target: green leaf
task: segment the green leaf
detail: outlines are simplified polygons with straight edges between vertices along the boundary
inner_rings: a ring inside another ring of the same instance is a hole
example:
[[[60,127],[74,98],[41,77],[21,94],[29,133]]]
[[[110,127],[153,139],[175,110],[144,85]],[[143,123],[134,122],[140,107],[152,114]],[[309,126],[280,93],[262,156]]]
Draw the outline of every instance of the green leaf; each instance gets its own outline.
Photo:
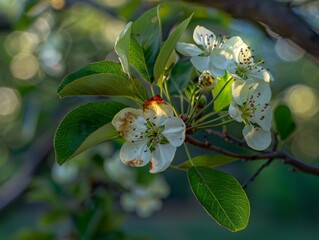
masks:
[[[79,107],[69,112],[60,123],[55,133],[54,144],[55,154],[57,162],[61,165],[68,160],[79,154],[85,150],[100,143],[114,138],[118,136],[118,134],[111,123],[112,119],[119,111],[125,107],[125,104],[114,102],[94,102]]]
[[[234,232],[244,229],[248,224],[250,212],[250,206],[249,201],[243,189],[233,176],[217,170],[204,167],[193,167],[189,169],[188,174],[189,182],[192,190],[197,199],[201,204],[210,216],[216,220],[218,224]]]
[[[132,38],[130,41],[129,58],[129,62],[141,75],[144,79],[150,82],[150,78],[145,60],[144,53],[142,47],[138,44],[136,40]]]
[[[276,125],[277,132],[278,132],[281,139],[284,140],[288,138],[293,132],[296,128],[296,124],[293,118],[293,116],[288,106],[284,105],[280,105],[278,106],[277,106],[274,112],[274,116]]]
[[[192,167],[192,163],[196,166],[202,166],[214,168],[222,165],[236,161],[239,158],[236,158],[224,155],[217,154],[213,155],[210,155],[206,154],[208,155],[203,155],[192,158],[192,162],[189,160],[188,160],[177,166],[175,167],[177,168],[185,170],[187,170]]]
[[[159,6],[151,9],[146,12],[136,20],[134,22],[132,26],[132,37],[134,37],[142,48],[144,53],[146,65],[147,65],[148,73],[153,74],[153,69],[155,62],[157,56],[159,51],[162,39],[162,35],[161,24],[159,13]],[[153,78],[152,74],[151,76],[149,77]]]
[[[168,82],[167,81],[169,90],[172,96],[175,95],[180,96],[178,95],[183,94],[183,92],[186,87],[191,79],[192,79],[193,69],[191,62],[188,60],[184,60],[186,61],[180,61],[176,63],[171,72],[171,76]]]
[[[28,229],[24,229],[20,231],[19,231],[14,238],[16,240],[35,240],[33,239],[42,240],[52,240],[56,239],[55,235],[54,234],[50,232],[46,232],[33,230]]]
[[[92,95],[115,96],[122,96],[131,98],[135,100],[138,99],[145,101],[148,99],[147,93],[144,88],[138,80],[134,79],[129,79],[127,75],[122,71],[121,65],[115,62],[107,61],[101,61],[94,63],[90,64],[68,75],[61,83],[58,89],[58,93],[60,97],[74,96],[81,95]]]
[[[165,70],[165,66],[166,66],[169,59],[175,48],[176,44],[179,40],[189,23],[192,17],[192,14],[191,16],[178,25],[176,28],[164,43],[157,57],[154,67],[154,77],[157,82],[161,80],[164,74]]]
[[[218,112],[223,110],[227,109],[229,105],[232,100],[231,87],[231,83],[233,80],[226,82],[229,80],[230,76],[227,72],[224,77],[219,78],[216,85],[212,91],[213,95],[213,97],[216,97],[219,93],[219,95],[215,101],[214,102],[214,111]],[[227,84],[226,86],[224,85]]]
[[[120,34],[116,41],[114,51],[115,49],[115,51],[119,57],[124,72],[128,74],[130,77],[129,57],[130,42],[131,36],[131,32],[132,22],[129,22],[124,29]]]

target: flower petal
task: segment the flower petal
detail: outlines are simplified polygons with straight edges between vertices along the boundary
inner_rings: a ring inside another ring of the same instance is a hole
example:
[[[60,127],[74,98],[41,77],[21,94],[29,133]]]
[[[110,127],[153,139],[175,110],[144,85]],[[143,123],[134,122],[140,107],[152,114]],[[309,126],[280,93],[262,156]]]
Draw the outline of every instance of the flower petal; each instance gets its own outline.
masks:
[[[193,65],[198,71],[202,72],[206,70],[210,70],[213,73],[211,70],[210,64],[211,65],[210,61],[210,57],[208,56],[203,57],[199,56],[193,56],[190,60]]]
[[[175,155],[176,149],[176,147],[175,147],[170,144],[158,144],[152,154],[150,172],[152,173],[156,173],[161,172],[168,168],[172,161]]]
[[[230,54],[221,49],[214,49],[210,55],[210,62],[216,67],[220,69],[226,70],[228,65],[230,64],[231,56]]]
[[[164,124],[165,124],[165,127],[162,133],[170,143],[172,145],[175,147],[182,145],[185,139],[185,135],[186,127],[182,119],[176,117],[172,117],[174,118],[167,119]]]
[[[187,43],[179,42],[178,42],[176,46],[176,50],[180,53],[185,56],[196,56],[202,54],[204,51],[197,47],[196,45]]]
[[[251,71],[249,71],[248,76],[253,79],[257,81],[264,81],[268,83],[271,81],[275,80],[274,79],[270,72],[265,69],[265,68],[258,66],[254,67],[256,68],[251,69]]]
[[[146,123],[145,119],[143,115],[143,111],[139,109],[131,108],[124,108],[115,115],[112,121],[113,125],[123,138],[129,141],[138,141],[142,139],[143,139],[142,132],[143,132],[147,129],[145,123]]]
[[[251,84],[251,81],[247,81],[243,80],[235,79],[232,84],[232,96],[234,101],[239,105],[243,106],[244,102],[246,102],[250,93],[249,85]]]
[[[266,131],[270,131],[272,122],[272,109],[270,105],[266,103],[265,104],[258,108],[255,113],[254,118],[253,116],[252,120],[259,125],[262,129]]]
[[[248,146],[254,149],[259,151],[264,150],[269,147],[269,146],[271,143],[271,135],[270,131],[264,131],[263,129],[249,125],[246,125],[243,130],[242,132],[246,142],[247,142]]]
[[[203,45],[203,37],[207,36],[211,37],[210,36],[214,39],[216,38],[215,34],[209,30],[204,27],[198,25],[194,30],[193,34],[193,38],[195,42],[199,45]]]
[[[246,85],[249,87],[250,91],[250,96],[253,96],[255,102],[255,106],[262,106],[266,103],[270,103],[269,102],[271,98],[271,90],[269,84],[268,84],[264,82],[259,82],[254,84]]]
[[[142,141],[138,142],[134,142],[136,143],[129,142],[125,142],[122,147],[120,151],[120,157],[122,161],[125,165],[141,167],[142,166],[144,166],[150,161],[151,157],[151,152],[147,145],[147,141]]]
[[[174,111],[171,105],[170,105],[166,102],[159,96],[154,96],[143,104],[144,114],[145,119],[148,119],[153,122],[157,126],[163,125],[162,124],[164,120],[165,122],[165,119],[170,118],[174,116]]]
[[[235,51],[241,50],[240,49],[245,47],[248,48],[248,47],[244,42],[241,37],[237,36],[235,36],[231,38],[226,41],[222,46],[222,48],[227,50],[227,49]]]
[[[229,109],[228,109],[230,117],[231,117],[238,122],[242,122],[243,121],[241,116],[242,114],[242,113],[236,103],[232,102],[231,102],[229,106]]]

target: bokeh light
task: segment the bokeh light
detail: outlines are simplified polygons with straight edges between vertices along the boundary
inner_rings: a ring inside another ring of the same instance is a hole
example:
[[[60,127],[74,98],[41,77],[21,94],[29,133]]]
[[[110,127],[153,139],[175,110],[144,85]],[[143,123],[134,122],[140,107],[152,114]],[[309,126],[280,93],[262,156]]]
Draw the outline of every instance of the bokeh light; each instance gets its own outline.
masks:
[[[311,161],[316,160],[319,156],[319,147],[318,149],[319,143],[319,139],[317,135],[313,134],[314,132],[311,130],[307,130],[305,131],[301,131],[297,133],[294,137],[291,145],[291,149],[294,155],[299,158],[305,160]]]
[[[5,47],[6,50],[9,55],[13,57],[14,56],[21,53],[26,53],[24,54],[32,53],[35,49],[37,45],[39,42],[38,36],[32,33],[20,31],[14,31],[7,36],[4,43]]]
[[[4,87],[0,87],[0,121],[10,121],[16,117],[20,110],[21,106],[21,101],[19,93],[15,90],[11,88]]]
[[[278,38],[275,45],[275,50],[277,54],[282,60],[287,61],[296,61],[303,57],[305,51],[298,46],[294,43],[288,39],[280,38]]]
[[[36,75],[39,70],[39,64],[38,60],[34,55],[30,54],[17,54],[12,60],[10,65],[10,69],[13,76],[19,79],[24,80],[28,80],[32,78]]]
[[[303,119],[309,119],[316,115],[318,111],[318,94],[316,90],[310,87],[303,85],[299,84],[289,88],[286,92],[285,97],[285,99],[295,116],[296,116]]]

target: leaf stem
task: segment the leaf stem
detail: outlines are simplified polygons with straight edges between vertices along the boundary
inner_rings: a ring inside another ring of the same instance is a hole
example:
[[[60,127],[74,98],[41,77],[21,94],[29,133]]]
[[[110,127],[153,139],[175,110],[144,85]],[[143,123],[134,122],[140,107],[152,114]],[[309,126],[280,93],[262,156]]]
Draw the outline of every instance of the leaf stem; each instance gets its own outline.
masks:
[[[204,129],[217,127],[226,125],[230,123],[234,122],[234,119],[233,119],[217,124],[207,125],[206,123],[197,125],[198,126],[193,126],[186,130],[193,129]]]
[[[194,163],[192,162],[192,158],[188,147],[186,142],[184,142],[184,146],[186,154],[187,154],[188,158],[189,159],[192,166],[194,166]]]
[[[233,81],[233,79],[231,76],[225,83],[223,86],[214,98],[200,111],[198,112],[194,118],[195,118],[199,116],[207,109],[212,106],[215,101],[220,95],[225,88],[232,79]]]

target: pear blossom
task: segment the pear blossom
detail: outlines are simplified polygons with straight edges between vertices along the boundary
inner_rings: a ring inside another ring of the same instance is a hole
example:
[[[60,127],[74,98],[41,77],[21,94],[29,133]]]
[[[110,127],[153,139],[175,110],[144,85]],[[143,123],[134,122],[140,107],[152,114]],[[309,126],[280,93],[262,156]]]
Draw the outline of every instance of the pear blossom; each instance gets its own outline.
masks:
[[[272,111],[271,107],[269,103],[271,97],[271,93],[270,88],[268,84],[263,82],[259,83],[243,84],[237,86],[236,91],[241,92],[234,94],[241,97],[235,97],[235,99],[233,95],[233,100],[230,104],[229,109],[229,115],[235,120],[239,122],[243,122],[245,126],[242,132],[245,140],[250,147],[256,150],[264,150],[270,145],[271,141],[271,134],[270,132],[272,120]]]
[[[167,197],[170,191],[169,187],[165,180],[161,176],[157,176],[153,181],[146,186],[142,185],[135,185],[129,192],[125,192],[121,195],[120,202],[121,205],[126,211],[130,212],[135,211],[138,216],[146,218],[150,216],[153,212],[161,209],[163,204],[161,199]]]
[[[170,191],[170,189],[167,183],[163,177],[157,174],[147,185],[142,184],[136,180],[138,179],[136,169],[129,168],[129,167],[121,163],[119,152],[117,152],[110,158],[105,159],[104,166],[106,172],[109,177],[113,182],[117,183],[127,190],[123,193],[122,192],[120,199],[120,203],[123,209],[128,212],[135,211],[139,217],[149,217],[153,212],[161,209],[162,205],[162,200],[160,199],[167,197]]]
[[[144,166],[150,161],[150,172],[155,173],[163,171],[169,166],[173,159],[176,151],[176,148],[183,144],[185,137],[185,133],[186,127],[182,119],[174,116],[173,108],[160,97],[158,96],[154,96],[143,104],[143,110],[132,108],[125,108],[115,115],[112,121],[112,123],[116,129],[126,141],[123,145],[120,151],[120,158],[124,164],[132,166]]]
[[[231,47],[238,41],[237,38],[239,37],[234,37],[229,39],[225,36],[221,37],[217,37],[214,33],[202,26],[197,26],[194,30],[193,34],[193,38],[195,42],[199,47],[194,44],[178,42],[176,48],[178,52],[186,56],[190,56],[192,58],[190,60],[196,69],[201,72],[208,70],[215,76],[218,77],[224,76],[225,72],[232,57],[232,53],[227,50]]]
[[[233,56],[232,59],[232,64],[229,64],[227,70],[235,79],[243,81],[254,82],[265,82],[269,83],[269,82],[274,80],[270,72],[261,66],[259,65],[263,63],[262,60],[258,62],[254,62],[254,56],[252,55],[252,51],[250,47],[238,36],[234,45],[229,48],[229,51],[231,51]]]

